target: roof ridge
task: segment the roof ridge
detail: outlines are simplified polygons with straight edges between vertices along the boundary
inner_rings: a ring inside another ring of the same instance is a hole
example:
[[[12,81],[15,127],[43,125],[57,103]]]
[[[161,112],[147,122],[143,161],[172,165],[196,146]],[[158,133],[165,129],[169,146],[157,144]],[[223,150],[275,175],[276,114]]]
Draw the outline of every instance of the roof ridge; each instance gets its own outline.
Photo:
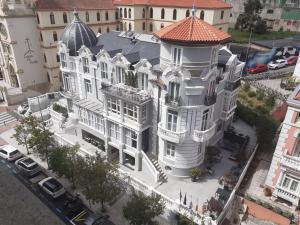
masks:
[[[194,28],[194,17],[191,17],[191,23],[192,23],[189,30],[189,39],[192,40],[192,36]]]

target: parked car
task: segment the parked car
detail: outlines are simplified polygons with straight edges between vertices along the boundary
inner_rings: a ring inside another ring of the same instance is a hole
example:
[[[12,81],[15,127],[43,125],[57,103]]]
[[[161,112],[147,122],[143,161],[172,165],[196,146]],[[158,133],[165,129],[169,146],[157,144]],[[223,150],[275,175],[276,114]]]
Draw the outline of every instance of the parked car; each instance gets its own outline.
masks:
[[[288,59],[287,63],[289,66],[296,65],[298,58],[298,56],[294,56],[296,57],[293,57],[289,59]]]
[[[93,213],[95,214],[91,214],[85,221],[84,224],[87,225],[115,225],[115,224],[108,220],[108,216],[107,215],[103,215],[99,213]]]
[[[249,70],[247,71],[251,74],[255,74],[264,72],[268,71],[268,69],[267,65],[263,64],[257,64],[255,67],[247,69]]]
[[[283,68],[287,66],[287,61],[283,59],[279,59],[274,61],[273,61],[268,64],[268,68],[271,69],[275,70],[278,69]]]
[[[68,197],[66,201],[65,201],[63,206],[64,214],[70,219],[72,219],[77,215],[85,210],[85,207],[82,202],[78,195],[74,196],[76,197]]]
[[[21,105],[19,105],[17,109],[18,113],[23,115],[29,110],[29,106],[27,102],[22,103]]]
[[[64,188],[61,183],[59,183],[56,179],[51,177],[47,177],[39,182],[38,184],[44,192],[48,194],[50,196],[55,199],[65,194],[66,190]]]
[[[14,161],[22,157],[23,156],[22,153],[19,152],[14,146],[10,145],[2,145],[4,146],[0,146],[0,157],[1,157],[9,161]]]
[[[28,157],[24,157],[19,159],[15,162],[15,164],[21,173],[27,176],[27,177],[31,177],[37,174],[41,171],[41,167],[35,161]]]

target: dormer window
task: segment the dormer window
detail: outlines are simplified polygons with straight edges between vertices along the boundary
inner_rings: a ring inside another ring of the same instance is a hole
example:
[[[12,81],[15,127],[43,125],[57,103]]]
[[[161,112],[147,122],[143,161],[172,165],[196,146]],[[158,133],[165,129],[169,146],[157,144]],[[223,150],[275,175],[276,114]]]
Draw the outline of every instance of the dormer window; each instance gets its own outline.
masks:
[[[66,68],[67,66],[66,60],[66,56],[65,53],[61,53],[60,56],[60,57],[62,68]]]
[[[101,78],[106,79],[108,79],[108,74],[107,63],[103,62],[102,61],[100,65],[101,69]]]
[[[89,73],[89,62],[88,58],[84,57],[82,58],[83,66],[83,72],[85,73]]]
[[[180,84],[178,83],[173,82],[169,82],[169,95],[172,101],[173,100],[177,100],[179,96],[179,92]]]
[[[182,57],[182,49],[180,48],[174,47],[173,50],[173,63],[176,65],[181,65]]]
[[[119,83],[123,83],[124,85],[125,81],[125,72],[124,68],[120,67],[117,66],[116,69],[117,82]]]
[[[91,81],[87,79],[84,79],[84,84],[86,93],[92,93]]]
[[[143,90],[147,90],[148,88],[148,74],[144,73],[141,73],[141,89]]]

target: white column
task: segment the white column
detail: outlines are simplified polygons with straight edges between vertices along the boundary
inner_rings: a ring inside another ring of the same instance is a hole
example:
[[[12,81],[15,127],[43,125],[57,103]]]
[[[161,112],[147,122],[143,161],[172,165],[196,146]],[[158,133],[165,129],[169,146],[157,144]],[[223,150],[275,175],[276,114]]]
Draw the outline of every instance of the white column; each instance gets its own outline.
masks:
[[[141,117],[141,108],[138,106],[136,106],[137,110],[137,120],[138,124],[142,124]]]
[[[123,108],[124,108],[123,100],[119,100],[120,107],[120,111],[121,121],[124,122],[124,112]]]
[[[142,133],[140,132],[138,133],[137,134],[137,149],[139,153],[142,149]]]

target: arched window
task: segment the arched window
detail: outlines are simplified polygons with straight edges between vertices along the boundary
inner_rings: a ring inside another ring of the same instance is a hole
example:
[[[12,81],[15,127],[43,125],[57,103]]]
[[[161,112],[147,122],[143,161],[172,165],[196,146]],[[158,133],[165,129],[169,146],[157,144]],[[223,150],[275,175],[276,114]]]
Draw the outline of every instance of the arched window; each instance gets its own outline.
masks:
[[[224,17],[224,11],[221,11],[221,14],[220,19],[223,19]]]
[[[86,22],[89,22],[89,13],[87,11],[85,14],[86,18]]]
[[[123,16],[123,11],[121,7],[120,9],[120,18],[124,17]]]
[[[43,36],[41,32],[40,31],[40,37],[42,43],[43,41]]]
[[[108,34],[110,32],[110,28],[108,26],[106,30],[107,32]]]
[[[129,9],[128,12],[128,17],[131,18],[131,9]]]
[[[164,24],[162,23],[160,27],[161,29],[164,28]]]
[[[161,19],[164,19],[165,17],[165,9],[163,7],[161,10]]]
[[[55,43],[58,39],[56,31],[54,31],[53,34],[53,39]]]
[[[46,73],[48,82],[50,83],[51,81],[49,73],[48,72]]]
[[[60,57],[57,53],[56,58],[57,62],[60,62]]]
[[[129,24],[129,31],[133,30],[132,29],[132,26],[130,22]]]
[[[39,15],[37,13],[36,17],[37,19],[37,23],[40,24]]]
[[[123,23],[120,23],[120,30],[123,31]]]
[[[44,61],[47,62],[47,58],[45,54],[44,55]]]
[[[68,20],[66,12],[64,12],[63,15],[63,21],[64,23],[68,23]]]
[[[177,20],[177,10],[175,8],[173,11],[173,20]]]
[[[153,8],[150,8],[150,13],[149,18],[153,18]]]
[[[127,9],[125,7],[124,12],[124,18],[127,18]]]
[[[147,30],[146,29],[146,23],[144,22],[143,21],[142,26],[143,31]]]
[[[124,25],[124,30],[127,31],[127,22],[125,22]]]
[[[51,11],[50,16],[50,22],[51,24],[55,24],[55,18],[53,13]]]
[[[152,32],[153,32],[153,24],[151,22],[149,25],[149,31]]]
[[[101,33],[101,27],[98,28],[98,33]]]
[[[190,10],[186,10],[186,17],[190,17]]]
[[[118,20],[119,18],[119,14],[118,10],[116,11],[115,12],[115,20]]]
[[[97,12],[96,18],[97,16],[97,21],[100,21],[101,19],[101,17],[100,12]]]
[[[107,22],[109,19],[109,14],[107,10],[105,13],[105,18]]]
[[[145,8],[143,8],[142,13],[142,18],[145,18],[146,14]]]
[[[200,13],[200,19],[203,20],[204,20],[204,16],[205,16],[203,9]]]

